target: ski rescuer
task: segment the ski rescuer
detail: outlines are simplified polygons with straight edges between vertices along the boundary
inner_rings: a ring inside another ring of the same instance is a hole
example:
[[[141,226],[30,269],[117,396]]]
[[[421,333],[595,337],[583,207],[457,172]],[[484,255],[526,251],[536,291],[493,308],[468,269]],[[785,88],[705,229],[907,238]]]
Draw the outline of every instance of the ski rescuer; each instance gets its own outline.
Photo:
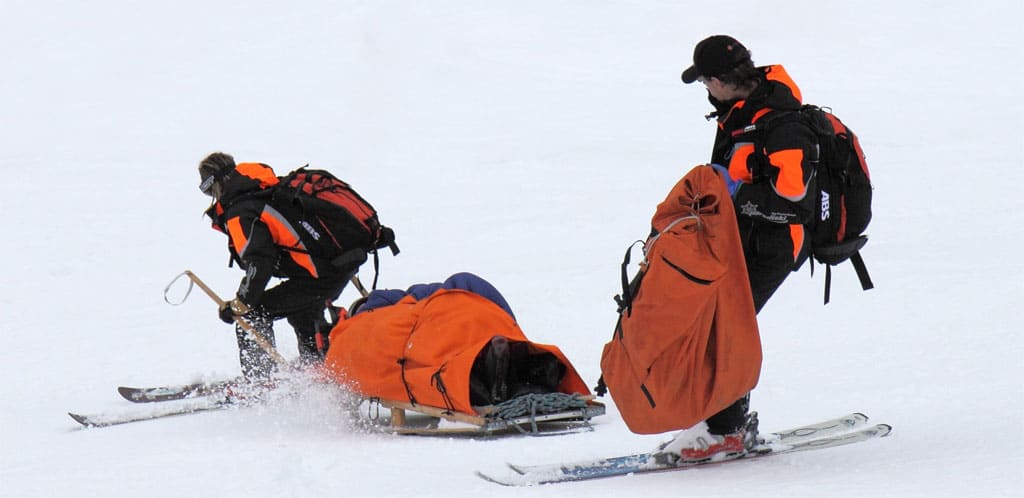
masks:
[[[813,177],[812,158],[816,157],[817,141],[813,132],[805,125],[795,122],[770,129],[765,138],[765,151],[755,154],[753,143],[737,140],[735,132],[743,130],[774,110],[795,111],[802,107],[800,90],[781,65],[758,67],[752,62],[750,51],[731,36],[715,35],[700,41],[693,51],[693,64],[684,70],[681,76],[684,83],[700,82],[706,88],[709,100],[716,110],[707,117],[716,119],[717,128],[710,164],[725,175],[733,200],[755,309],[758,313],[790,273],[798,270],[808,256],[810,237],[804,237],[813,215],[813,195],[808,195]],[[708,434],[694,435],[694,431],[684,431],[665,447],[666,451],[679,453],[684,460],[704,460],[718,453],[737,453],[745,451],[755,442],[757,433],[757,414],[749,414],[749,393],[725,409],[706,420]]]
[[[232,258],[245,272],[235,297],[219,309],[219,317],[226,323],[235,323],[236,317],[243,319],[270,345],[274,345],[273,321],[285,317],[296,333],[301,364],[311,364],[321,362],[326,348],[325,343],[316,339],[326,335],[324,313],[327,303],[335,300],[365,259],[340,266],[322,257],[315,246],[320,242],[296,224],[301,222],[284,206],[271,205],[272,197],[267,190],[278,184],[279,179],[268,165],[257,163],[236,163],[231,155],[218,152],[205,157],[199,165],[200,190],[213,198],[213,203],[206,213],[212,221],[213,228],[228,235],[228,248]],[[236,322],[236,333],[242,372],[249,379],[266,379],[277,368],[274,358],[255,341]],[[267,284],[272,276],[284,279],[280,284],[266,290]]]

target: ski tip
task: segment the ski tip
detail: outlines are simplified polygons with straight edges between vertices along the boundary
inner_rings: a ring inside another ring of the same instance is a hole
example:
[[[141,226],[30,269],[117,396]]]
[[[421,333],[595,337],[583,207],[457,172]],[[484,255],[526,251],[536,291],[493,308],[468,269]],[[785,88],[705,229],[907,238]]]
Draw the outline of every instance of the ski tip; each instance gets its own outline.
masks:
[[[503,481],[492,477],[485,474],[480,471],[475,471],[475,475],[480,478],[486,481],[494,483],[500,485],[510,487],[514,484],[507,482]]]
[[[125,386],[119,386],[117,389],[118,393],[124,398],[129,401],[137,401],[138,397],[136,395],[139,389]]]
[[[517,465],[510,463],[505,463],[508,468],[521,475],[523,475],[527,472],[521,467]]]
[[[893,429],[891,425],[887,424],[879,424],[875,427],[879,430],[879,437],[885,437],[889,435]]]
[[[95,425],[89,422],[89,421],[85,416],[71,412],[68,412],[68,415],[73,419],[84,427],[91,427]]]
[[[861,412],[855,412],[851,415],[855,418],[859,419],[864,422],[866,422],[869,418],[867,415]]]

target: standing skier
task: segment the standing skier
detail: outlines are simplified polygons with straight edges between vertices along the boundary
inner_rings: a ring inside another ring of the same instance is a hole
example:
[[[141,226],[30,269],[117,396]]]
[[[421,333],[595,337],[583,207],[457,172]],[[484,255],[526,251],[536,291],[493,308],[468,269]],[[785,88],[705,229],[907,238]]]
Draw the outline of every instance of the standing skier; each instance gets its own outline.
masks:
[[[716,110],[707,119],[716,118],[717,130],[710,163],[725,176],[736,208],[739,230],[755,308],[758,313],[791,271],[796,271],[808,256],[810,239],[805,235],[813,214],[813,195],[808,195],[813,177],[813,165],[818,153],[818,143],[812,130],[805,125],[794,121],[771,128],[763,138],[763,149],[755,150],[755,143],[736,138],[742,130],[777,111],[798,111],[802,106],[800,90],[780,65],[757,67],[753,64],[750,53],[740,42],[729,36],[717,35],[702,40],[695,47],[692,65],[682,72],[682,81],[687,84],[700,81],[707,89],[708,99]],[[704,460],[718,453],[742,453],[756,438],[757,417],[748,415],[750,397],[748,393],[726,409],[706,419],[707,434],[694,435],[694,431],[684,431],[665,447],[665,451],[677,453],[685,460]]]

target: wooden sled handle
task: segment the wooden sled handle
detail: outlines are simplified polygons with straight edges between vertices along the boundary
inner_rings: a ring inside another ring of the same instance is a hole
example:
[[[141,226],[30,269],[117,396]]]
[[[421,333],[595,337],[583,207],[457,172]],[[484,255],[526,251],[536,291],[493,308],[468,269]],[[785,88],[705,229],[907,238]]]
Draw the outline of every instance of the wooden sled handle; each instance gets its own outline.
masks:
[[[235,322],[269,355],[270,355],[279,366],[287,366],[287,360],[277,352],[276,348],[271,344],[247,322],[237,315],[247,313],[248,309],[243,303],[235,301],[236,306],[232,306],[233,310],[236,314],[234,318]],[[226,302],[221,298],[197,276],[189,270],[185,270],[184,274],[201,289],[220,307],[224,306]]]

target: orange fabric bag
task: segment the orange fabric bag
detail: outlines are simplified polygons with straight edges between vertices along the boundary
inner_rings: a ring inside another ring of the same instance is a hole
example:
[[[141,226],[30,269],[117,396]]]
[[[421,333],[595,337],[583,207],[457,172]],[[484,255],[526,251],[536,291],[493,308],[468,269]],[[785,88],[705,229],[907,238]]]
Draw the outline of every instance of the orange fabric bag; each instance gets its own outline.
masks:
[[[697,166],[678,182],[656,211],[651,224],[657,232],[645,244],[645,261],[629,289],[624,289],[623,307],[612,339],[604,348],[601,363],[603,378],[627,426],[635,433],[649,434],[690,428],[733,403],[757,385],[762,359],[757,322],[733,206],[723,178],[710,166]]]
[[[503,336],[511,342],[527,342],[533,352],[551,352],[567,369],[558,386],[558,392],[589,394],[588,388],[563,353],[555,346],[530,343],[511,315],[488,299],[472,292],[456,289],[440,289],[420,300],[409,294],[393,305],[359,313],[341,322],[332,330],[325,366],[331,377],[362,395],[449,409],[466,414],[477,415],[470,401],[470,375],[475,359],[494,336]]]

